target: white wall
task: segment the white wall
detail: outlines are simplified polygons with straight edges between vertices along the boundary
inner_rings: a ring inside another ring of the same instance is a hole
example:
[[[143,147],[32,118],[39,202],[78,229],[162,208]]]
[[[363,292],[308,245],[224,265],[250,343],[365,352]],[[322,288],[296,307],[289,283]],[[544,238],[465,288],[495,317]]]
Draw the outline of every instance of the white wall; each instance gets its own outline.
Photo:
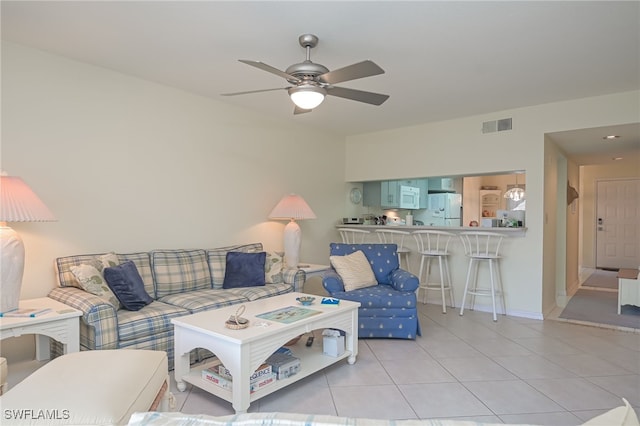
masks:
[[[301,260],[317,263],[327,263],[329,242],[338,238],[333,225],[344,213],[348,185],[344,183],[344,139],[296,125],[294,117],[288,122],[275,122],[251,111],[234,108],[207,98],[9,43],[2,44],[2,132],[1,167],[11,174],[22,177],[57,216],[58,222],[12,224],[23,238],[26,248],[26,262],[22,298],[45,297],[54,285],[53,261],[56,257],[78,253],[144,251],[156,248],[208,248],[239,243],[262,242],[268,250],[282,249],[282,234],[285,223],[268,221],[266,217],[281,197],[290,192],[302,194],[319,219],[300,222],[303,233]],[[327,163],[332,165],[331,173],[326,173]]]
[[[564,296],[573,295],[579,286],[580,250],[582,246],[580,238],[580,210],[581,198],[577,198],[572,204],[567,205],[567,223],[566,244],[567,248],[566,259],[566,285],[564,294],[559,294],[559,296]],[[580,169],[578,165],[572,161],[568,161],[567,166],[567,178],[572,187],[576,189],[580,192]]]
[[[552,298],[543,299],[543,284],[550,294],[555,294],[555,267],[542,261],[548,257],[555,259],[556,236],[554,223],[550,228],[544,218],[555,218],[558,207],[555,191],[551,199],[543,197],[545,189],[558,186],[557,176],[551,175],[546,182],[548,170],[545,166],[545,133],[636,122],[640,114],[637,100],[640,92],[630,92],[529,107],[464,118],[354,136],[347,138],[346,155],[346,181],[361,181],[432,176],[467,175],[513,170],[526,171],[527,197],[527,232],[525,238],[512,238],[506,245],[503,271],[507,300],[507,309],[516,314],[538,316],[551,309]],[[482,122],[513,117],[513,131],[481,134]],[[465,262],[461,256],[454,256],[452,267],[458,300],[461,296],[465,272]],[[547,165],[555,169],[555,152]]]

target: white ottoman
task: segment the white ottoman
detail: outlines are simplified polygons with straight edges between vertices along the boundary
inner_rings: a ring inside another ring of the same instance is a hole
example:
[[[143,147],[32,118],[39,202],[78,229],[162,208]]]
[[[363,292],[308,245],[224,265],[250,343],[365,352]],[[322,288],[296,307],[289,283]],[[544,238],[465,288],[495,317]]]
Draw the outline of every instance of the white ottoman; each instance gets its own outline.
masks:
[[[98,425],[127,424],[132,413],[138,411],[167,410],[169,391],[168,360],[165,352],[145,350],[97,350],[72,353],[56,358],[39,369],[4,394],[0,399],[3,414],[0,422],[3,426],[12,424],[27,425]]]
[[[2,395],[7,389],[7,381],[8,371],[7,362],[5,358],[4,357],[0,357],[0,395]]]

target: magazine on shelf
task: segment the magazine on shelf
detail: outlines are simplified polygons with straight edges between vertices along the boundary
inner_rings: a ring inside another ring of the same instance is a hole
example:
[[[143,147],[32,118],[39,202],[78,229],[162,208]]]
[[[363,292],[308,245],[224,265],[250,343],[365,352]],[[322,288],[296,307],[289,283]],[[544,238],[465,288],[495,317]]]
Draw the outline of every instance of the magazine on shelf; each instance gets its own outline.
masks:
[[[35,317],[43,315],[47,313],[52,312],[52,309],[48,308],[24,308],[22,309],[18,309],[4,313],[0,313],[0,317]]]

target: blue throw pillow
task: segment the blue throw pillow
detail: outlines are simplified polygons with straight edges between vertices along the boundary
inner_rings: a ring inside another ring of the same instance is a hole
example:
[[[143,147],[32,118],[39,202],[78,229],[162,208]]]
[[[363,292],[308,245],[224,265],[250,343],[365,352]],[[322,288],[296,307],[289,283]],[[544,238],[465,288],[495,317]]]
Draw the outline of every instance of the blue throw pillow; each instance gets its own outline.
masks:
[[[144,287],[144,283],[133,261],[127,261],[117,266],[105,268],[103,273],[108,285],[125,309],[133,311],[137,311],[154,301],[146,291]]]
[[[223,289],[244,287],[265,286],[265,266],[266,252],[252,253],[228,252],[226,256],[226,264],[225,275],[223,283]]]

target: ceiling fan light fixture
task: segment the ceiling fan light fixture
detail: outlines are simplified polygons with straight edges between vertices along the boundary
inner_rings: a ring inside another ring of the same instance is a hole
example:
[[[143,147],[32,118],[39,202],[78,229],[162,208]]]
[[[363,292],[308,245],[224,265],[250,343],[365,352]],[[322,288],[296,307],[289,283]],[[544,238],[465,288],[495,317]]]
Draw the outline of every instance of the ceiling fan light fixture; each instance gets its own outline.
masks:
[[[322,103],[327,92],[324,88],[309,84],[305,84],[299,86],[293,87],[288,90],[290,96],[293,103],[301,109],[310,110],[315,108]]]

